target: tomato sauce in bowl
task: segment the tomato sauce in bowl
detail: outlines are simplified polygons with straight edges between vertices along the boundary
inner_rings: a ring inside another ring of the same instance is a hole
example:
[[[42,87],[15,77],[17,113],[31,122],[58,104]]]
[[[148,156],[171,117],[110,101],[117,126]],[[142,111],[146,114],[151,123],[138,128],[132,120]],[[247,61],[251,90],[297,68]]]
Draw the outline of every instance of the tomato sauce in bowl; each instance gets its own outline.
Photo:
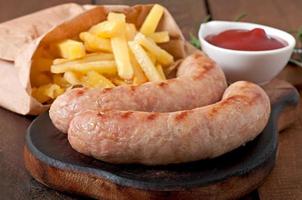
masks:
[[[284,31],[271,27],[263,25],[244,22],[218,21],[211,21],[206,23],[201,24],[198,34],[203,51],[220,66],[223,70],[229,83],[242,80],[250,81],[259,84],[266,84],[279,74],[281,70],[285,67],[290,58],[296,43],[295,38],[290,34]]]
[[[274,36],[267,35],[264,29],[260,28],[255,28],[251,30],[239,29],[229,29],[217,34],[211,34],[205,37],[205,40],[211,44],[222,48],[234,50],[249,51],[261,51],[279,49],[284,47],[288,45],[287,42],[281,39]]]

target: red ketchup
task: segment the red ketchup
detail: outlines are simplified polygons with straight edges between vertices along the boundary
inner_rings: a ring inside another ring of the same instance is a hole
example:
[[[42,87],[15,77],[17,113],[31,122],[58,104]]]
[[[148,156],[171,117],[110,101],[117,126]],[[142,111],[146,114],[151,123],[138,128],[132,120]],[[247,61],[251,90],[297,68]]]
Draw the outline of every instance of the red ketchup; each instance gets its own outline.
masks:
[[[224,31],[216,35],[210,35],[206,36],[205,40],[210,43],[214,45],[222,48],[234,50],[249,51],[258,51],[278,49],[287,46],[286,42],[276,37],[274,37],[267,35],[265,31],[260,28],[256,28],[251,30],[237,29],[232,29]]]

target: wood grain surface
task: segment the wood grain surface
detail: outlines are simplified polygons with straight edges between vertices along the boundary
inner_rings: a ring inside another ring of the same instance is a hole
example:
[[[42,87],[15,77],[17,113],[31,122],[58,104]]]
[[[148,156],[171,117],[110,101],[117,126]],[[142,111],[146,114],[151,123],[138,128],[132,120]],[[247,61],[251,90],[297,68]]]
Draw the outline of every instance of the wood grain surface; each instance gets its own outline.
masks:
[[[302,128],[302,124],[301,111],[298,118],[298,119],[294,125],[287,129],[281,132],[279,138],[279,151],[277,159],[276,165],[271,174],[264,183],[258,190],[259,195],[261,199],[268,200],[272,199],[277,200],[284,200],[282,199],[295,200],[302,199],[302,163],[301,154]],[[302,108],[300,104],[300,111]]]
[[[0,23],[5,21],[25,15],[39,10],[64,3],[69,3],[73,2],[74,3],[85,4],[89,4],[92,2],[89,0],[20,0],[10,0],[8,1],[4,0],[0,0],[0,6],[1,10],[0,15]],[[42,20],[46,20],[48,19],[44,19]]]
[[[85,173],[82,173],[70,170],[65,170],[61,168],[54,167],[40,160],[25,146],[24,153],[25,162],[27,169],[30,169],[31,174],[40,182],[52,188],[62,191],[67,191],[81,195],[92,197],[98,199],[123,200],[163,200],[167,199],[172,200],[176,199],[180,200],[195,199],[221,200],[230,199],[236,199],[255,189],[262,183],[264,178],[269,174],[274,164],[274,159],[270,159],[258,168],[249,172],[249,173],[243,176],[235,176],[208,186],[188,188],[184,189],[182,188],[176,191],[155,191],[143,190],[135,188],[118,185],[97,176]]]
[[[57,199],[70,199],[68,196],[47,188],[43,186],[37,182],[29,175],[25,169],[24,165],[23,156],[22,157],[25,137],[25,132],[28,126],[32,120],[32,118],[21,116],[0,108],[0,178],[1,176],[0,185],[0,199],[44,199],[48,200]]]
[[[218,20],[234,20],[238,16],[242,14],[246,14],[247,15],[242,21],[258,23],[267,25],[282,29],[288,31],[294,31],[298,29],[302,24],[301,17],[302,19],[302,14],[301,10],[302,6],[302,0],[286,0],[288,1],[280,0],[251,0],[253,1],[245,0],[228,0],[227,3],[223,0],[208,0],[209,4],[210,11],[209,11],[213,19]]]
[[[190,32],[196,33],[198,29],[199,23],[207,14],[207,12],[211,12],[213,18],[227,20],[232,19],[242,13],[249,14],[243,21],[262,23],[289,31],[298,29],[302,24],[302,1],[300,0],[233,0],[208,0],[209,10],[206,9],[204,0],[193,1],[169,0],[150,1],[102,0],[88,1],[90,0],[50,0],[46,1],[36,0],[28,0],[24,1],[12,0],[8,1],[0,0],[0,22],[14,18],[41,9],[57,4],[69,2],[90,3],[95,2],[99,4],[111,3],[120,4],[133,4],[137,2],[150,3],[156,2],[165,5],[172,13],[187,38]],[[2,109],[0,109],[0,186],[0,197],[5,197],[5,199],[74,199],[76,198],[46,188],[32,179],[25,170],[22,155],[25,131],[32,119],[24,117]],[[244,199],[262,199],[266,200],[275,199],[302,199],[302,147],[302,119],[300,116],[293,126],[283,131],[280,137],[280,142],[279,155],[276,167],[264,184],[259,190],[259,197],[256,191]],[[288,66],[280,73],[279,77],[287,80],[298,86],[302,86],[302,69],[295,66]],[[302,113],[300,108],[299,114],[301,117]]]

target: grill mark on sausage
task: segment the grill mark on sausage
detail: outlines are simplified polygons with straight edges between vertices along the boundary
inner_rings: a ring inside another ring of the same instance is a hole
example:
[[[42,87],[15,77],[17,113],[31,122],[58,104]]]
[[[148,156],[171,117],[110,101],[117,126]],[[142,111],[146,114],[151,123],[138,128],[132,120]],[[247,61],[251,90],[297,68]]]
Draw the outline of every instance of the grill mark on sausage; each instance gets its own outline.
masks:
[[[203,78],[204,75],[208,73],[208,72],[214,68],[214,64],[212,63],[205,63],[204,66],[203,70],[199,73],[194,76],[193,77],[194,80],[197,80]]]
[[[107,133],[102,135],[104,139],[113,140],[111,141],[118,142],[119,140],[119,133],[117,132],[110,132],[112,133]]]
[[[257,99],[261,97],[261,94],[257,92],[258,93],[253,93],[253,97],[245,102],[249,105],[254,105],[252,104],[256,103]],[[254,83],[247,82],[239,88],[242,90],[244,90],[249,88]]]
[[[112,88],[104,88],[102,91],[102,93],[106,93],[112,90]]]
[[[176,82],[177,80],[177,78],[171,78],[173,79],[168,79],[167,82],[171,84],[172,83]]]
[[[102,118],[104,118],[105,114],[104,116],[104,112],[98,112],[97,115],[97,117]]]
[[[130,89],[132,92],[135,92],[136,88],[136,86],[132,85],[131,84]]]
[[[169,84],[165,82],[161,82],[157,85],[162,88],[168,85]]]
[[[223,110],[223,109],[229,105],[231,105],[233,102],[243,98],[247,98],[247,97],[242,95],[238,95],[236,96],[232,96],[222,101],[211,109],[210,111],[209,109],[209,113],[208,113],[210,117],[213,117]]]
[[[253,98],[250,98],[246,96],[242,95],[240,95],[232,96],[222,101],[211,109],[208,113],[210,117],[213,117],[220,112],[226,107],[229,105],[233,104],[234,101],[242,100],[247,104],[249,104],[246,106],[250,106],[255,103],[256,103],[257,99],[261,96],[258,92],[257,94],[255,94]]]
[[[78,96],[82,96],[84,94],[84,90],[78,90],[76,94]]]
[[[204,55],[200,53],[195,53],[193,56],[194,59],[196,59],[204,57]]]
[[[188,115],[188,111],[184,111],[180,112],[177,116],[176,114],[175,120],[177,121],[180,121],[187,117]]]
[[[126,111],[128,112],[124,112],[121,114],[121,118],[126,119],[130,117],[133,113],[132,111]]]
[[[261,94],[260,93],[256,93],[255,95],[254,93],[254,96],[251,100],[247,102],[249,105],[252,105],[256,103],[257,99],[261,97]]]
[[[147,116],[147,120],[154,120],[158,115],[158,113],[152,113]]]

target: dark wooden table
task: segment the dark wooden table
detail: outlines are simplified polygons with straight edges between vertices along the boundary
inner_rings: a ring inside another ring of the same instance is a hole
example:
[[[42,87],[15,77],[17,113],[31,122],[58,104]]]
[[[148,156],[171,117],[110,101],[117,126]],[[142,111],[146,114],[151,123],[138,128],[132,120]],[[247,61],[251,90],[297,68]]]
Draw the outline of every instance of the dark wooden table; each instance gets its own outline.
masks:
[[[255,0],[251,1],[247,0],[185,0],[158,0],[142,1],[134,0],[130,1],[124,0],[79,0],[75,1],[67,0],[50,0],[46,1],[36,0],[28,0],[24,1],[12,0],[8,1],[0,0],[0,22],[24,15],[40,9],[66,2],[76,2],[82,4],[122,4],[153,3],[157,2],[167,7],[173,15],[187,38],[190,32],[196,35],[200,23],[207,15],[211,15],[212,19],[227,20],[231,20],[244,13],[248,15],[242,20],[270,25],[291,32],[297,30],[302,24],[302,0]],[[70,195],[63,194],[47,188],[33,180],[25,170],[23,162],[23,151],[25,131],[33,118],[18,115],[0,108],[0,199],[78,199]],[[280,134],[279,153],[276,165],[273,171],[260,188],[243,199],[259,199],[263,200],[278,199],[297,200],[302,198],[302,111],[300,111],[299,117],[293,125]],[[288,65],[280,74],[279,77],[292,83],[299,89],[302,85],[302,68]]]

